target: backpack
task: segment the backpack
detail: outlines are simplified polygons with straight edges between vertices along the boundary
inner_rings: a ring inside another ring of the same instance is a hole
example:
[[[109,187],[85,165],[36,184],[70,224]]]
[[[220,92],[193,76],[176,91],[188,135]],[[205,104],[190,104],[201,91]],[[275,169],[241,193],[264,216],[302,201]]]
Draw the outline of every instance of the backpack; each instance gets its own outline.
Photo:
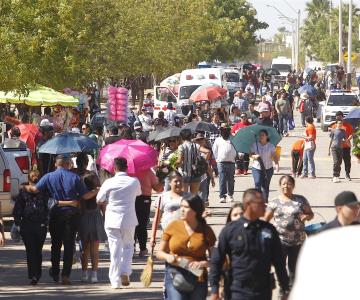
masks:
[[[191,176],[195,178],[197,177],[201,177],[203,175],[207,172],[208,166],[206,159],[202,156],[201,155],[194,144],[195,143],[192,143],[191,148],[191,163],[192,161],[191,168]]]

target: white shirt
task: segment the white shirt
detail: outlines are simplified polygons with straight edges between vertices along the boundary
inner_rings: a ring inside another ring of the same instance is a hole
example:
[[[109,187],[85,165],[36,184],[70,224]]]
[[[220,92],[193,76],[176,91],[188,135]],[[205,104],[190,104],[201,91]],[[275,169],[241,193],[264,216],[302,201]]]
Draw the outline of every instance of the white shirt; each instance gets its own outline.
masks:
[[[359,286],[358,271],[360,268],[359,251],[360,247],[360,238],[359,240],[360,229],[360,225],[352,225],[328,230],[307,239],[303,246],[297,263],[296,276],[295,282],[290,295],[289,300],[318,300],[322,299],[326,300],[359,299]]]
[[[139,121],[142,123],[143,131],[146,132],[151,131],[152,129],[152,119],[150,115],[144,115],[142,114],[138,116]]]
[[[258,143],[254,143],[251,147],[250,151],[253,153],[260,155],[264,164],[265,168],[265,169],[269,169],[273,167],[273,157],[275,154],[275,147],[273,144],[269,143],[262,145],[259,141]],[[260,164],[258,160],[254,160],[252,167],[256,169],[261,170],[261,168]]]
[[[97,203],[107,202],[105,217],[105,228],[119,228],[117,229],[135,227],[138,223],[135,208],[135,201],[136,197],[141,195],[141,186],[138,179],[129,176],[124,172],[117,172],[115,176],[105,181],[102,185],[97,195]]]
[[[174,126],[175,122],[175,116],[177,115],[175,111],[173,110],[169,110],[169,109],[164,112],[164,117],[168,122],[170,126]]]
[[[213,153],[216,160],[216,162],[235,162],[236,152],[236,151],[230,140],[225,140],[221,137],[217,137],[219,138],[216,138],[212,148]]]

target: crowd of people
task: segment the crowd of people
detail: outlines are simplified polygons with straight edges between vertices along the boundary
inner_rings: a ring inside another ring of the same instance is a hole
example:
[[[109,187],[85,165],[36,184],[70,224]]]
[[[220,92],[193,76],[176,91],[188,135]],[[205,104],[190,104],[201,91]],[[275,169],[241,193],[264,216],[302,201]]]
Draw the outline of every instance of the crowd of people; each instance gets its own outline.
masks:
[[[23,186],[15,201],[14,223],[25,245],[28,265],[28,277],[34,286],[41,279],[42,251],[48,229],[51,237],[51,267],[48,273],[56,283],[69,284],[77,238],[80,246],[83,282],[98,282],[99,243],[107,241],[110,254],[109,280],[114,290],[130,284],[133,256],[146,257],[149,253],[148,245],[154,247],[159,223],[162,234],[156,253],[157,258],[165,262],[164,287],[164,299],[206,299],[209,285],[211,289],[211,299],[271,299],[276,277],[270,272],[273,265],[280,286],[282,299],[286,299],[294,282],[297,259],[300,249],[306,238],[305,223],[315,216],[305,196],[294,193],[295,177],[314,179],[316,175],[314,154],[316,150],[316,134],[309,94],[296,92],[297,80],[275,93],[269,90],[262,95],[259,104],[256,98],[256,87],[250,79],[245,90],[236,91],[229,111],[225,108],[212,109],[208,103],[202,103],[180,121],[170,102],[165,112],[159,112],[155,118],[150,94],[138,114],[133,112],[133,119],[128,123],[113,124],[104,131],[102,127],[92,127],[88,122],[80,123],[71,131],[81,132],[102,147],[122,140],[137,139],[149,144],[159,152],[158,166],[137,174],[128,174],[128,161],[123,157],[114,158],[114,173],[105,172],[96,165],[98,150],[87,153],[56,155],[35,152],[37,167],[29,173],[29,183]],[[292,161],[291,174],[282,176],[279,182],[279,196],[269,200],[269,188],[273,174],[279,169],[279,153],[269,139],[270,129],[275,128],[283,138],[288,137],[293,123],[293,113],[296,108],[301,115],[304,136],[293,144],[291,153]],[[345,162],[346,179],[350,180],[350,143],[353,132],[340,111],[331,132],[329,150],[334,158],[334,183],[339,181],[341,161]],[[205,219],[212,213],[209,209],[209,187],[215,185],[218,177],[220,203],[233,202],[226,223],[218,238]],[[359,202],[352,192],[344,192],[336,197],[335,204],[338,216],[325,229],[353,224],[359,211]],[[237,153],[231,138],[241,129],[255,124],[264,126],[248,153]],[[53,138],[56,129],[52,120],[53,111],[47,110],[39,124],[40,133],[36,138],[37,149]],[[247,176],[250,170],[254,181],[253,187],[245,191],[241,201],[235,201],[234,192],[235,175]],[[160,194],[154,205],[156,211],[150,239],[147,232],[150,216],[153,191]],[[181,131],[157,142],[151,135],[180,126]],[[186,127],[193,122],[202,122],[208,125],[207,129],[194,131]],[[9,139],[19,140],[19,130],[13,122]],[[64,250],[62,271],[60,267],[62,245]],[[2,228],[0,244],[5,242]],[[91,261],[91,272],[88,267],[89,257]],[[273,226],[268,222],[273,219]]]

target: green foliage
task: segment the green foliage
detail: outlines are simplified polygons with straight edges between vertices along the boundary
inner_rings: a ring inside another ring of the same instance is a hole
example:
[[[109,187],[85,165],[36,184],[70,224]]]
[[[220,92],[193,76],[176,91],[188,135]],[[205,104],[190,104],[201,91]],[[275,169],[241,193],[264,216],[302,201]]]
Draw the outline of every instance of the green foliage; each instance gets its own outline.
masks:
[[[256,18],[256,11],[244,0],[203,0],[199,1],[185,0],[67,0],[1,0],[0,5],[0,90],[16,90],[24,91],[28,85],[38,83],[58,89],[68,86],[76,88],[95,81],[100,83],[111,77],[118,78],[153,74],[158,77],[177,72],[185,68],[193,66],[199,61],[216,58],[221,60],[234,59],[246,55],[256,42],[255,35],[256,30],[267,27],[265,23],[259,22]]]
[[[308,15],[304,22],[304,26],[302,28],[301,40],[306,49],[306,54],[324,62],[336,62],[338,58],[338,8],[333,8],[330,13],[330,0],[312,0],[306,4],[306,10]],[[360,22],[359,9],[353,4],[353,29],[352,27],[353,37],[353,51],[360,52],[360,43],[357,34],[353,34],[357,31]],[[343,46],[347,46],[348,18],[349,6],[344,4],[342,9],[343,19]],[[331,36],[330,33],[330,27],[331,29]]]

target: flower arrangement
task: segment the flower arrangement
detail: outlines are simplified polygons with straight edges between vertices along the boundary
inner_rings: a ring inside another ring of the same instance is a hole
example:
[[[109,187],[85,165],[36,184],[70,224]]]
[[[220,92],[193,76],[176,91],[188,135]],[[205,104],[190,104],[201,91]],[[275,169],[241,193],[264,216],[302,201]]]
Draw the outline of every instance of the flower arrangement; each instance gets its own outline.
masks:
[[[161,180],[165,179],[171,172],[176,170],[177,169],[176,164],[177,159],[178,161],[178,155],[177,151],[170,155],[168,160],[162,162],[158,169],[156,173],[156,176]]]

